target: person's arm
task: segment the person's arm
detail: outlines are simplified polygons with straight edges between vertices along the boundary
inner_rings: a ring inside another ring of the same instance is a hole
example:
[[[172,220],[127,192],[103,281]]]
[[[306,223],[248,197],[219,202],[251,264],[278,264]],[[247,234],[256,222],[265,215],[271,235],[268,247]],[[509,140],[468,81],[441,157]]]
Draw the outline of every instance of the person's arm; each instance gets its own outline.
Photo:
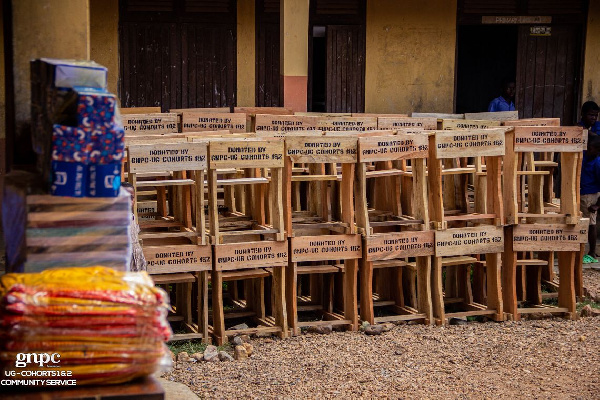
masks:
[[[494,98],[489,104],[488,108],[488,112],[496,112],[496,101]]]
[[[595,172],[594,176],[595,176],[596,183],[600,185],[600,162],[598,162],[598,158],[594,164],[595,168]],[[597,210],[600,209],[600,196],[595,204],[588,207],[588,211],[593,212],[599,211]]]
[[[592,212],[597,212],[600,207],[600,196],[596,204],[594,204],[588,207],[588,211]]]

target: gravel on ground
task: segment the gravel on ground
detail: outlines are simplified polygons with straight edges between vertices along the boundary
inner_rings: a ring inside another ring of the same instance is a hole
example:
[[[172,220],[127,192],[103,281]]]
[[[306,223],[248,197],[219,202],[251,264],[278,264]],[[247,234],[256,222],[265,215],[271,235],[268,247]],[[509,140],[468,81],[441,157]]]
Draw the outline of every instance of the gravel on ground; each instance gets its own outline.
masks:
[[[583,278],[584,286],[590,294],[594,294],[597,299],[596,301],[600,301],[600,269],[583,269]]]
[[[164,375],[165,379],[183,383],[202,398],[248,399],[261,398],[406,398],[410,399],[487,398],[597,399],[600,391],[600,318],[582,318],[576,321],[549,319],[498,323],[492,322],[450,326],[399,325],[376,337],[357,332],[335,332],[329,335],[305,334],[284,340],[259,338],[253,339],[254,355],[245,361],[211,363],[178,363],[175,370]],[[600,283],[600,271],[591,277]]]

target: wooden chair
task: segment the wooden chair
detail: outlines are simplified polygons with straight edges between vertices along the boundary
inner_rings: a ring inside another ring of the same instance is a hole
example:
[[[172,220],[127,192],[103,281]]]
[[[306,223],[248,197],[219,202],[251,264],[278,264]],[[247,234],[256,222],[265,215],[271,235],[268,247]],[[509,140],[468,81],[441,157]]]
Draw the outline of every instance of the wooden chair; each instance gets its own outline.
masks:
[[[429,228],[429,219],[426,168],[426,159],[428,155],[428,134],[421,132],[414,134],[399,133],[395,135],[367,137],[360,137],[358,144],[359,153],[356,176],[356,221],[359,232],[363,235],[364,254],[360,262],[360,307],[361,319],[370,323],[410,320],[420,320],[425,323],[432,321],[431,289],[430,285],[431,257],[434,253],[434,233]],[[383,307],[391,315],[375,317],[375,307]],[[409,207],[402,207],[402,197],[411,199]],[[409,185],[403,184],[402,177],[409,179]],[[410,262],[409,257],[416,259]]]
[[[277,139],[242,138],[236,139],[215,138],[210,140],[209,153],[208,192],[209,196],[209,225],[210,239],[214,249],[214,262],[211,279],[212,293],[213,334],[218,344],[226,343],[229,336],[247,333],[275,333],[284,338],[289,334],[285,312],[284,281],[284,269],[288,259],[288,247],[285,238],[283,214],[283,165],[284,142]],[[238,280],[244,282],[243,298],[233,298],[233,309],[225,313],[224,306],[223,281],[237,285]],[[227,329],[224,321],[248,317],[257,326],[242,330]],[[273,303],[265,304],[265,284],[268,276]],[[219,207],[218,188],[224,188],[222,207]],[[272,316],[265,314],[268,309],[272,310]],[[243,186],[244,190],[237,190]]]
[[[503,257],[503,285],[505,310],[517,321],[523,314],[541,312],[555,313],[571,319],[576,318],[576,294],[575,289],[576,261],[587,238],[587,220],[580,219],[579,204],[579,180],[584,139],[581,127],[538,126],[517,126],[508,133],[504,173],[504,198],[507,221],[510,225],[506,229],[506,246]],[[536,152],[544,153],[559,152],[561,157],[561,186],[560,209],[544,201],[544,177],[548,172],[536,167]],[[543,278],[542,269],[553,269],[555,251],[558,255],[560,281],[558,285]],[[541,288],[544,282],[558,292],[558,308],[542,303],[545,297]],[[526,201],[518,202],[519,181],[528,176]],[[526,161],[520,166],[518,160],[523,153]],[[528,260],[518,257],[521,252],[527,253]],[[530,252],[538,252],[538,257],[534,258]],[[519,307],[519,303],[526,303],[530,306]],[[519,264],[526,265],[519,270]]]
[[[356,331],[358,323],[357,300],[357,264],[361,254],[361,237],[355,232],[353,194],[355,165],[357,158],[357,137],[312,136],[286,136],[285,178],[286,186],[285,216],[286,230],[290,239],[290,260],[286,271],[286,289],[288,321],[293,334],[298,334],[301,327],[320,325],[341,325]],[[302,196],[307,201],[298,205],[302,210],[294,210],[292,202],[293,193],[292,186],[296,182],[306,182],[307,190]],[[299,321],[298,313],[306,311],[317,314],[309,321]],[[299,286],[303,275],[307,276],[299,292]],[[304,164],[304,168],[294,169],[294,164]]]
[[[433,313],[436,323],[442,324],[452,317],[485,316],[498,321],[504,320],[500,282],[500,255],[503,249],[503,228],[504,218],[502,206],[501,177],[502,156],[504,152],[505,128],[475,129],[436,131],[429,137],[429,152],[428,169],[430,189],[430,199],[429,206],[431,223],[435,231],[435,255],[433,260],[432,283]],[[468,194],[468,174],[474,174],[474,203],[477,207],[472,206]],[[470,272],[475,267],[478,275],[471,285]],[[475,165],[466,165],[468,157],[475,160]],[[446,312],[445,307],[456,308],[457,312]],[[485,253],[485,264],[477,257]],[[485,187],[480,180],[479,176],[485,176]],[[472,121],[463,121],[467,127],[472,125]],[[445,282],[442,274],[446,267]],[[485,305],[474,300],[486,301]],[[480,160],[485,156],[485,164]]]
[[[212,267],[212,251],[208,244],[204,227],[204,171],[207,166],[207,143],[158,143],[156,144],[138,144],[128,146],[128,179],[135,191],[133,207],[135,218],[139,225],[144,255],[148,264],[148,270],[157,284],[163,285],[168,289],[170,285],[175,285],[176,302],[174,307],[175,315],[170,316],[171,321],[181,321],[187,333],[174,336],[173,340],[195,338],[200,338],[204,341],[210,340],[208,333],[208,272]],[[156,188],[158,195],[159,212],[155,220],[143,220],[139,218],[137,205],[138,195],[143,188]],[[192,287],[196,284],[197,300],[195,304],[197,312],[196,325],[192,317]],[[192,224],[192,192],[196,203],[193,208],[195,212],[195,228]],[[141,180],[139,176],[144,176],[154,178],[159,174],[161,179]],[[169,212],[165,211],[168,197]],[[160,192],[165,194],[161,199]],[[193,180],[190,172],[194,173]]]

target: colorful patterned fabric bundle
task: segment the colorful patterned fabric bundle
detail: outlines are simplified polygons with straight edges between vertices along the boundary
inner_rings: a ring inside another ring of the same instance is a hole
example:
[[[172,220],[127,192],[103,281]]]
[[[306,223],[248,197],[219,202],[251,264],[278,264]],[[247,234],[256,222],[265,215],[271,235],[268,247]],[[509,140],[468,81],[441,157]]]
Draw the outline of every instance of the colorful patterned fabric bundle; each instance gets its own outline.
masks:
[[[31,371],[50,371],[61,379],[75,379],[77,384],[119,383],[150,374],[154,372],[167,351],[164,343],[172,334],[166,318],[168,306],[166,293],[153,285],[152,281],[146,273],[125,273],[102,267],[55,269],[33,274],[8,274],[0,277],[0,363],[3,379],[15,374],[12,379],[24,379],[23,376],[32,376]],[[38,380],[45,372],[35,372]]]
[[[53,177],[52,194],[57,195],[75,197],[116,197],[120,186],[121,163],[124,153],[124,132],[118,111],[116,96],[101,89],[77,87],[72,90],[72,98],[65,107],[69,112],[64,113],[69,116],[62,124],[54,124],[52,128],[52,161]],[[76,126],[68,125],[74,123],[78,124]]]

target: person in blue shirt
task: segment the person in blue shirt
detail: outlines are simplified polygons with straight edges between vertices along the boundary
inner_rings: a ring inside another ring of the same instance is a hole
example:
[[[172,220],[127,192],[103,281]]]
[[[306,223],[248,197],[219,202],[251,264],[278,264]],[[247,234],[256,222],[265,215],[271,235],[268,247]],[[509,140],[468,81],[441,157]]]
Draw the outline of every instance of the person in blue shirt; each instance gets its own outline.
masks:
[[[593,263],[598,262],[595,251],[597,238],[596,226],[597,212],[600,207],[600,137],[594,136],[588,143],[588,147],[582,158],[582,165],[580,187],[580,209],[584,218],[590,218],[588,234],[589,249],[588,254],[584,256],[583,263]]]
[[[488,112],[509,111],[515,111],[514,99],[516,90],[516,86],[514,80],[505,80],[502,85],[502,92],[501,96],[497,97],[491,101],[488,107]]]
[[[582,105],[581,114],[581,118],[578,125],[588,129],[588,141],[600,134],[600,123],[598,120],[598,116],[600,109],[597,103],[591,101],[587,101]]]

